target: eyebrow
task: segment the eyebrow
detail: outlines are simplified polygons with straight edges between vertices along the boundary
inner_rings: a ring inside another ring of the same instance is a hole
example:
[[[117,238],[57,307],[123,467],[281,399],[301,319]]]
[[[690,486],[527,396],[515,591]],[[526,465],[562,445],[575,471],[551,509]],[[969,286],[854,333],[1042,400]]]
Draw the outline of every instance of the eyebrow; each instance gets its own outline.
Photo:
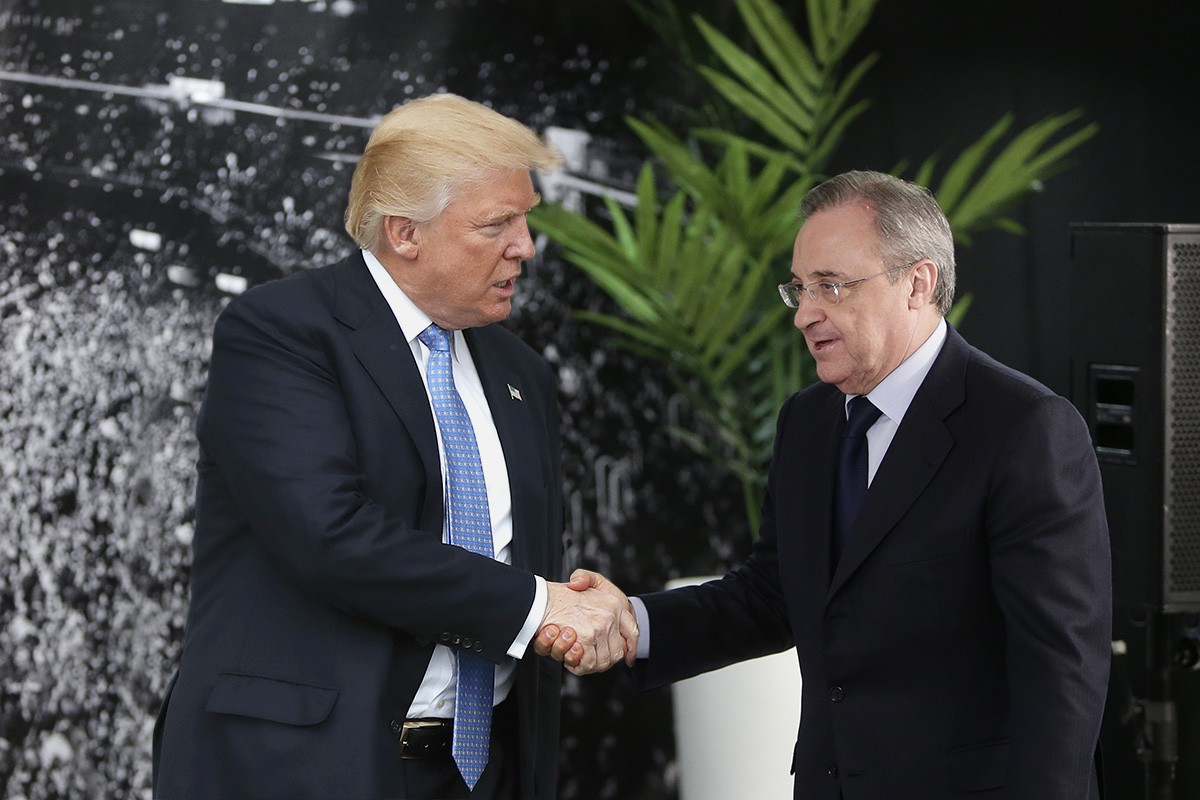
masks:
[[[498,209],[493,213],[481,218],[479,224],[488,225],[504,221],[513,217],[528,213],[534,208],[539,205],[542,199],[540,194],[535,192],[533,203],[524,209],[514,206]]]
[[[840,277],[844,274],[836,270],[815,270],[809,274],[814,280],[811,282],[827,282],[832,278],[836,278]],[[791,274],[795,282],[801,282],[805,279],[793,272]]]

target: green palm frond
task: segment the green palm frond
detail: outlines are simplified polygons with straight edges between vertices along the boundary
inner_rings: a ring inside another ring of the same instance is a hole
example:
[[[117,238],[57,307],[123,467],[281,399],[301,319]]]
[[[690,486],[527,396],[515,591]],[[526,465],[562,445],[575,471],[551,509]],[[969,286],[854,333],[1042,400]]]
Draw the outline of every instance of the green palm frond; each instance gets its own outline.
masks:
[[[812,46],[804,41],[777,6],[769,0],[737,0],[739,14],[767,62],[761,62],[704,19],[695,15],[694,22],[729,74],[704,66],[697,67],[719,95],[753,121],[811,172],[819,171],[832,150],[827,133],[839,133],[867,107],[864,101],[847,107],[850,95],[877,57],[872,54],[856,64],[840,86],[833,78],[845,54],[869,18],[876,0],[840,0],[808,3]]]
[[[949,221],[957,242],[968,246],[974,233],[992,227],[999,227],[1013,233],[1023,233],[1023,228],[1007,215],[1029,192],[1037,190],[1044,181],[1066,168],[1065,157],[1098,132],[1099,126],[1092,122],[1067,133],[1070,127],[1082,117],[1082,111],[1078,109],[1043,119],[1020,132],[992,155],[1013,124],[1013,115],[1005,114],[979,139],[964,149],[945,171],[940,181],[934,182],[938,158],[932,155],[918,169],[913,179],[917,184],[930,186]],[[902,174],[902,164],[894,174]]]
[[[1076,110],[1041,120],[1022,131],[998,154],[964,194],[961,200],[945,212],[964,242],[970,243],[970,233],[987,227],[1002,226],[1013,232],[1022,231],[1016,222],[1005,216],[1021,199],[1047,179],[1065,168],[1065,157],[1098,132],[1099,125],[1091,123],[1071,132],[1055,143],[1049,141],[1082,116],[1082,111]]]
[[[750,531],[757,531],[758,504],[775,433],[775,417],[785,398],[816,378],[814,365],[774,287],[786,278],[801,197],[819,180],[848,128],[870,108],[857,92],[879,57],[871,53],[842,69],[844,60],[873,13],[877,0],[805,0],[804,33],[773,0],[735,0],[743,31],[681,9],[675,0],[627,1],[666,38],[670,36],[689,69],[712,89],[703,101],[706,120],[725,120],[721,128],[695,124],[682,137],[660,122],[632,117],[626,121],[654,158],[639,174],[633,212],[608,199],[605,225],[550,202],[531,212],[530,223],[561,247],[565,259],[578,267],[614,302],[615,311],[582,311],[579,317],[605,328],[620,346],[663,365],[700,420],[698,427],[671,431],[704,458],[724,467],[741,482]],[[1014,133],[1015,118],[1005,115],[942,168],[939,154],[926,158],[915,171],[915,182],[933,189],[960,244],[969,244],[973,234],[990,227],[1022,232],[1010,213],[1021,199],[1067,165],[1066,158],[1098,131],[1094,124],[1080,125],[1082,111],[1050,116]],[[972,302],[968,294],[947,315],[956,325]],[[909,162],[901,160],[892,173],[902,175]],[[655,179],[654,167],[669,188]]]
[[[756,143],[739,136],[729,135],[723,142],[722,160],[711,168],[693,147],[659,124],[630,119],[629,125],[664,166],[673,180],[691,199],[712,209],[725,226],[735,231],[749,252],[770,261],[790,251],[795,233],[800,198],[812,185],[811,177],[804,174],[799,163],[785,151],[756,149]]]
[[[749,258],[744,245],[730,227],[720,224],[712,208],[700,205],[685,214],[685,196],[678,192],[660,208],[652,168],[646,164],[639,177],[639,205],[632,218],[615,202],[607,202],[613,231],[607,232],[583,216],[551,202],[539,207],[529,216],[532,225],[562,246],[565,257],[585,272],[624,311],[625,318],[592,313],[588,318],[620,334],[620,340],[656,349],[660,361],[686,361],[709,388],[720,387],[749,350],[773,334],[774,325],[761,322],[754,311],[771,279],[768,260]]]

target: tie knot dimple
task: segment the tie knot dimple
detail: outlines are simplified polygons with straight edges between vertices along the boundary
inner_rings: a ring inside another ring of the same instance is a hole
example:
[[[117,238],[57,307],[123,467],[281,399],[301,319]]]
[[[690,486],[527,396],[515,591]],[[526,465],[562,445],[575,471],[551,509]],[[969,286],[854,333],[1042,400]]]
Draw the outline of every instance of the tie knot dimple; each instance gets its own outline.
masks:
[[[849,401],[849,417],[846,432],[847,437],[863,436],[881,415],[881,411],[871,403],[865,395],[859,395]]]
[[[449,350],[449,333],[434,323],[432,323],[418,335],[418,339],[431,350],[438,351],[442,351]]]

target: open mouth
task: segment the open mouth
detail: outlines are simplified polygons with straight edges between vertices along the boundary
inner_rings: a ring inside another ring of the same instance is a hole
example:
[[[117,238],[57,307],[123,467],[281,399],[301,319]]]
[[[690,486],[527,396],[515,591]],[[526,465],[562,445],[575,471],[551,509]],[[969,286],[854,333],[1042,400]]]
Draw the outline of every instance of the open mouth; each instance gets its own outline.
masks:
[[[823,338],[819,339],[813,338],[809,338],[809,344],[810,350],[815,353],[822,352],[830,348],[836,344],[838,340],[835,338]]]

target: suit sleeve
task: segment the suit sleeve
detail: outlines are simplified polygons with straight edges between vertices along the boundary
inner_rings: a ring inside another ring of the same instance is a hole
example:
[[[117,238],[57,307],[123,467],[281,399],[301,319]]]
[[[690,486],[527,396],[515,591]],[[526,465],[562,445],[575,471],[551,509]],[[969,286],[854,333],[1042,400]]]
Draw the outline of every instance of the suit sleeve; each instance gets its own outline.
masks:
[[[484,644],[483,655],[498,663],[522,626],[535,594],[533,575],[441,542],[440,532],[415,529],[416,514],[386,507],[370,496],[357,444],[330,328],[311,322],[324,310],[311,294],[296,289],[297,281],[286,281],[290,294],[252,291],[232,302],[216,323],[206,398],[197,424],[202,470],[208,461],[228,490],[240,518],[276,568],[304,590],[340,610],[435,642],[444,632],[461,632]],[[396,481],[425,481],[414,451],[410,464],[397,458]]]
[[[640,689],[654,688],[745,660],[783,651],[794,644],[780,582],[774,512],[775,467],[790,402],[780,412],[775,448],[763,505],[763,518],[760,534],[747,560],[720,579],[702,584],[641,596],[651,623],[649,659],[639,660],[635,668],[635,678]]]
[[[1042,396],[1021,416],[1010,431],[990,495],[987,524],[994,591],[1005,618],[1010,699],[1010,797],[1037,797],[1049,800],[1084,797],[1093,774],[1093,757],[1107,691],[1111,634],[1111,571],[1109,542],[1099,471],[1085,425],[1073,407],[1060,396]]]

